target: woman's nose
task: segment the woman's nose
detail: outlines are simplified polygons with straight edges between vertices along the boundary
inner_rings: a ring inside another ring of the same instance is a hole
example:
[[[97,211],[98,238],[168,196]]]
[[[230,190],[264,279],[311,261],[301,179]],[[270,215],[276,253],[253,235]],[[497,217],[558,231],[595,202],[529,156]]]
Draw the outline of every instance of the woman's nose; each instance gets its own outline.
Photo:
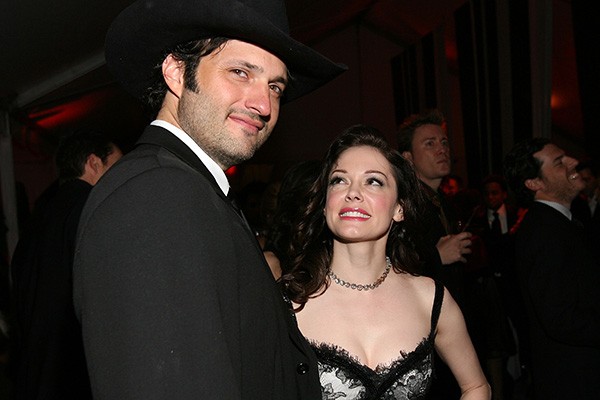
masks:
[[[348,187],[348,191],[346,195],[346,199],[349,201],[357,200],[361,200],[362,198],[361,192],[359,187],[355,184],[352,184]]]

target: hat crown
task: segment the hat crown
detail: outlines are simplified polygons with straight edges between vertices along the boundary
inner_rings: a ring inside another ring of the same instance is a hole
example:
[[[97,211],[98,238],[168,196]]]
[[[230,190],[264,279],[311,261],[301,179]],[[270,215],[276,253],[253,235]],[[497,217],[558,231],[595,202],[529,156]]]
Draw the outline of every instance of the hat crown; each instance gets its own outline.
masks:
[[[239,2],[254,10],[268,19],[275,26],[287,34],[289,34],[289,26],[285,2],[284,0],[239,0]]]
[[[347,69],[344,64],[336,64],[309,47],[290,37],[285,0],[137,0],[118,15],[108,30],[105,43],[105,53],[107,66],[124,87],[134,96],[143,99],[156,84],[157,77],[156,68],[174,46],[194,40],[215,37],[223,37],[244,41],[259,46],[281,59],[285,64],[293,78],[286,88],[285,101],[289,101],[313,90]]]

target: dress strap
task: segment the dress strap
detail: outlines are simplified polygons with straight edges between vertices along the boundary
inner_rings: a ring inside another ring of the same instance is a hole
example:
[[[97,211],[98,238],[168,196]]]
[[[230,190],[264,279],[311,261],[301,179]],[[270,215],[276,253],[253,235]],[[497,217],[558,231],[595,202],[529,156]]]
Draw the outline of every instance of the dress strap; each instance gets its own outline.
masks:
[[[440,282],[436,280],[435,283],[435,293],[433,305],[432,309],[431,322],[431,328],[430,337],[434,335],[436,331],[437,325],[439,318],[443,301],[444,293],[444,285]]]

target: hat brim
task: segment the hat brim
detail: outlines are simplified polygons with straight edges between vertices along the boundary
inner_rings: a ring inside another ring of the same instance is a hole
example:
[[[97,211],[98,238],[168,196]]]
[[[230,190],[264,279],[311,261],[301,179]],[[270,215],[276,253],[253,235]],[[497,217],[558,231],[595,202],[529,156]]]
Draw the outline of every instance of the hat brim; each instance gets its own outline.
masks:
[[[186,0],[138,0],[120,13],[110,27],[106,36],[105,51],[107,66],[127,91],[138,98],[143,98],[152,83],[154,66],[161,63],[167,51],[175,45],[198,39],[219,36],[243,40],[261,47],[275,55],[283,61],[290,72],[291,80],[285,92],[285,101],[293,100],[314,90],[336,77],[347,69],[345,65],[333,62],[309,47],[291,38],[284,28],[278,27],[267,18],[244,3],[236,0],[197,0],[193,2]]]

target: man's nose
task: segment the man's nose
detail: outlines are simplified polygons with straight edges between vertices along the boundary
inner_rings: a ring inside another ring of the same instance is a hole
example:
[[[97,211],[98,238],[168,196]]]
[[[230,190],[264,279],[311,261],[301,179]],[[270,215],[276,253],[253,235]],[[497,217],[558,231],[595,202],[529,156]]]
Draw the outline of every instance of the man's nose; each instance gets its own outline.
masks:
[[[265,117],[271,115],[271,96],[270,89],[268,85],[255,84],[248,90],[246,103],[246,107],[253,110],[261,116]]]

